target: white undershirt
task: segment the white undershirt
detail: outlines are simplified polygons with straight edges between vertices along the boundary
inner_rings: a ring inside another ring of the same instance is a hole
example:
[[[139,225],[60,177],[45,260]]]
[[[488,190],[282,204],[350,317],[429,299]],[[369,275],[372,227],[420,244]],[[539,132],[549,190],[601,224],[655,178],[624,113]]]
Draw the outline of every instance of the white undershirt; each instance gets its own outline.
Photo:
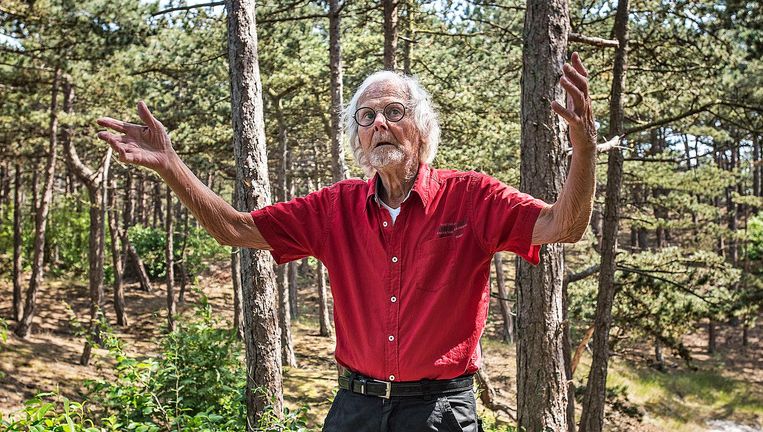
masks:
[[[394,209],[389,206],[381,200],[379,200],[379,201],[384,208],[387,209],[390,214],[391,219],[393,224],[395,223],[396,219],[400,212],[400,207]]]

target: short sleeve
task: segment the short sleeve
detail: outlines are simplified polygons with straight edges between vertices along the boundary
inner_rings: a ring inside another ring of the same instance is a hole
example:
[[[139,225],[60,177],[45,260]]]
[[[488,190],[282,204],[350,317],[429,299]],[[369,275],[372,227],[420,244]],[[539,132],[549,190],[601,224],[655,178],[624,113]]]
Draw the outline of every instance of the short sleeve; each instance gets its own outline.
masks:
[[[511,251],[535,266],[539,263],[540,245],[533,245],[531,241],[534,227],[541,210],[548,206],[545,202],[515,189],[491,177],[479,173],[474,177],[472,211],[473,225],[476,235],[490,254],[500,251]]]
[[[308,256],[315,256],[320,258],[322,247],[329,224],[332,205],[332,189],[327,187],[303,197],[265,207],[251,212],[251,214],[258,229],[272,249],[271,254],[277,263],[281,264]]]

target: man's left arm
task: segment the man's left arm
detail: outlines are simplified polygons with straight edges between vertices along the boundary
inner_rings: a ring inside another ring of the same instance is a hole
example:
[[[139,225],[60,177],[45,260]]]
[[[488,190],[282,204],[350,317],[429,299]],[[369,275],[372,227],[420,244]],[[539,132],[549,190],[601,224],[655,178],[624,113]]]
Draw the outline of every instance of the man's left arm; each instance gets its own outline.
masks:
[[[554,204],[541,210],[532,233],[532,244],[542,244],[562,242],[571,243],[579,241],[585,232],[591,216],[595,189],[596,131],[588,85],[588,74],[577,53],[573,53],[571,62],[564,65],[560,83],[567,93],[567,108],[556,102],[552,102],[552,109],[568,123],[573,154],[569,173],[558,199]]]

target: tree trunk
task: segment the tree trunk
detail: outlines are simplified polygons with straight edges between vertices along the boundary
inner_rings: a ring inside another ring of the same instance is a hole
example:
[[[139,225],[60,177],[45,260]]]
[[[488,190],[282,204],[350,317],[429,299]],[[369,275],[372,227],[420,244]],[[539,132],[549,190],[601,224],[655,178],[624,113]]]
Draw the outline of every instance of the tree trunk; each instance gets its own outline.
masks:
[[[137,251],[130,241],[127,232],[125,231],[122,236],[122,241],[130,258],[135,265],[139,277],[141,288],[142,289],[147,292],[152,292],[152,286],[148,274],[142,261]]]
[[[574,372],[572,363],[571,328],[569,318],[569,297],[568,292],[569,278],[565,278],[562,285],[562,296],[563,302],[562,306],[563,314],[563,352],[565,376],[567,384],[567,403],[566,410],[567,432],[576,432],[575,411],[575,384],[573,378]]]
[[[124,211],[122,220],[123,228],[125,231],[135,223],[135,195],[133,192],[133,174],[128,170],[125,174],[124,197]]]
[[[31,278],[26,294],[22,319],[18,323],[14,333],[22,339],[28,336],[36,310],[36,299],[43,276],[43,254],[45,247],[47,219],[52,195],[58,146],[57,142],[58,124],[58,118],[57,114],[58,106],[57,101],[59,84],[61,76],[61,70],[57,67],[54,73],[51,92],[50,116],[49,125],[49,147],[47,160],[45,168],[45,183],[42,196],[39,205],[36,210],[34,247]]]
[[[623,172],[623,156],[620,148],[612,148],[609,153],[604,219],[601,266],[599,273],[599,285],[595,318],[595,327],[593,339],[593,358],[583,402],[580,429],[587,432],[598,432],[603,428],[609,353],[608,337],[612,320],[612,308],[615,292],[615,279],[621,184]],[[615,56],[610,106],[610,137],[620,136],[624,130],[623,94],[625,87],[625,75],[627,63],[629,0],[620,0],[618,3],[614,27],[614,33],[619,43]]]
[[[125,248],[120,245],[120,236],[118,224],[118,219],[116,197],[117,183],[112,179],[110,188],[112,192],[108,197],[108,218],[111,246],[112,263],[114,274],[114,291],[113,296],[117,325],[125,327],[128,325],[128,321],[125,308],[123,276],[123,263],[125,260]]]
[[[326,337],[333,335],[332,319],[329,313],[328,302],[328,292],[326,284],[326,273],[325,268],[319,260],[316,266],[316,272],[318,280],[319,302],[320,335]]]
[[[513,319],[511,315],[511,303],[507,300],[509,295],[504,279],[502,255],[500,253],[496,253],[493,258],[496,274],[496,279],[498,290],[499,302],[502,317],[504,322],[503,329],[504,329],[502,337],[505,342],[514,343],[514,332]]]
[[[242,304],[242,281],[241,258],[242,249],[236,248],[231,248],[231,277],[234,294],[234,327],[237,331],[237,335],[240,340],[244,340],[244,320]],[[238,188],[234,186],[232,196],[232,201],[235,208],[240,211],[243,211],[242,204],[238,192]]]
[[[542,246],[539,266],[533,266],[518,258],[516,275],[518,300],[517,363],[518,426],[529,431],[553,430],[558,431],[566,430],[567,385],[564,371],[562,307],[563,249],[559,243]],[[557,85],[566,56],[569,19],[567,2],[563,0],[527,0],[524,31],[521,113],[521,187],[523,191],[547,202],[555,202],[564,182],[566,168],[567,129],[549,107],[554,99],[564,104],[563,90]]]
[[[407,75],[411,75],[411,68],[413,52],[414,34],[415,4],[416,4],[414,0],[405,0],[405,17],[404,21],[405,35],[405,39],[403,45],[403,72]]]
[[[761,163],[761,140],[759,134],[753,134],[752,138],[753,142],[752,149],[753,147],[753,196],[763,196],[763,176],[761,175],[763,172],[763,166]]]
[[[17,162],[15,166],[14,197],[14,205],[13,222],[14,226],[13,243],[13,273],[12,277],[13,281],[12,316],[17,323],[21,320],[23,312],[22,295],[22,259],[23,255],[22,246],[22,230],[21,215],[22,211],[21,188],[22,183],[21,164]]]
[[[292,319],[299,319],[298,294],[297,273],[298,267],[296,262],[292,261],[286,265],[287,275],[287,281],[289,296],[288,298],[290,315]]]
[[[397,69],[396,56],[398,41],[398,8],[399,0],[383,0],[384,16],[384,69],[393,71]]]
[[[162,197],[161,184],[157,181],[153,181],[153,192],[151,195],[153,203],[152,208],[153,208],[152,217],[152,227],[157,228],[164,224],[162,208]]]
[[[144,226],[148,226],[148,220],[146,206],[146,199],[147,201],[146,192],[146,176],[143,171],[139,171],[136,194],[137,207],[136,210],[136,220]]]
[[[236,186],[246,209],[258,209],[270,204],[268,172],[263,116],[262,92],[258,66],[255,5],[254,0],[225,0],[228,17],[228,48],[230,69],[234,148],[237,170]],[[247,368],[247,430],[253,432],[257,428],[259,417],[269,404],[277,417],[282,415],[283,402],[280,357],[281,352],[277,316],[277,297],[274,282],[272,259],[267,252],[244,249],[242,255],[242,295],[245,323],[245,337]]]
[[[165,251],[166,267],[166,277],[167,291],[166,293],[168,332],[176,332],[176,326],[175,317],[177,313],[174,286],[174,222],[172,192],[168,185],[166,188],[166,208],[165,223],[166,231],[166,247]]]
[[[242,274],[241,269],[241,249],[237,248],[231,248],[231,276],[234,294],[234,327],[240,340],[244,340],[244,321],[241,298],[242,298],[242,283],[241,278]]]
[[[103,315],[104,289],[103,285],[104,273],[105,229],[105,204],[107,200],[107,192],[106,181],[108,174],[112,151],[109,147],[102,166],[90,184],[86,184],[88,191],[90,206],[89,214],[90,218],[89,253],[88,252],[89,262],[90,311],[90,319],[89,328],[90,338],[86,341],[80,361],[80,365],[89,366],[92,344],[100,345],[102,342],[100,333],[101,329],[101,319]],[[74,154],[74,146],[69,146],[68,156]],[[74,171],[79,176],[80,172]]]
[[[349,172],[344,159],[343,137],[342,133],[343,129],[341,122],[343,103],[342,98],[343,76],[343,69],[341,57],[340,32],[341,19],[340,14],[340,0],[329,0],[329,49],[330,59],[329,63],[330,75],[331,107],[330,113],[331,121],[331,148],[333,181],[338,182],[349,177]]]
[[[181,215],[183,225],[181,239],[181,246],[180,261],[177,265],[179,273],[180,287],[178,298],[178,302],[181,306],[185,304],[185,297],[187,290],[187,286],[189,282],[189,276],[187,268],[187,245],[189,233],[189,218],[188,211],[184,206],[183,208],[178,200],[176,207],[176,212]]]
[[[292,262],[278,267],[277,276],[277,286],[279,286],[279,322],[281,334],[281,348],[282,346],[281,360],[282,364],[291,367],[296,367],[296,357],[294,351],[291,333],[291,321],[293,314],[291,307],[291,296],[287,273],[289,273],[289,268]]]
[[[717,337],[716,330],[716,324],[713,318],[711,317],[708,324],[708,342],[707,351],[710,355],[717,351],[716,341]]]
[[[92,344],[101,344],[100,331],[103,312],[104,292],[103,282],[104,274],[106,206],[108,190],[107,183],[112,150],[108,149],[99,169],[95,171],[88,167],[80,160],[73,142],[74,130],[72,125],[67,125],[63,131],[63,140],[64,152],[68,168],[87,188],[89,204],[89,248],[88,252],[89,272],[90,311],[89,334],[79,363],[84,366],[89,365]],[[74,91],[68,76],[64,82],[64,110],[68,115],[73,115]]]

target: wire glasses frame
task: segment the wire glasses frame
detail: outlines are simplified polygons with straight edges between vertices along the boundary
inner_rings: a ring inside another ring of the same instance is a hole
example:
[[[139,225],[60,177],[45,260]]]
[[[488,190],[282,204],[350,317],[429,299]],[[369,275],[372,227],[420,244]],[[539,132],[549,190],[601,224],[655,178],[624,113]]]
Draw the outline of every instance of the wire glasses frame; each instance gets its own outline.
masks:
[[[357,124],[363,127],[367,127],[373,124],[376,118],[378,112],[382,112],[388,122],[398,122],[404,117],[406,110],[404,105],[399,102],[393,102],[386,105],[382,111],[377,111],[368,107],[362,107],[357,110],[356,111],[353,117]]]

